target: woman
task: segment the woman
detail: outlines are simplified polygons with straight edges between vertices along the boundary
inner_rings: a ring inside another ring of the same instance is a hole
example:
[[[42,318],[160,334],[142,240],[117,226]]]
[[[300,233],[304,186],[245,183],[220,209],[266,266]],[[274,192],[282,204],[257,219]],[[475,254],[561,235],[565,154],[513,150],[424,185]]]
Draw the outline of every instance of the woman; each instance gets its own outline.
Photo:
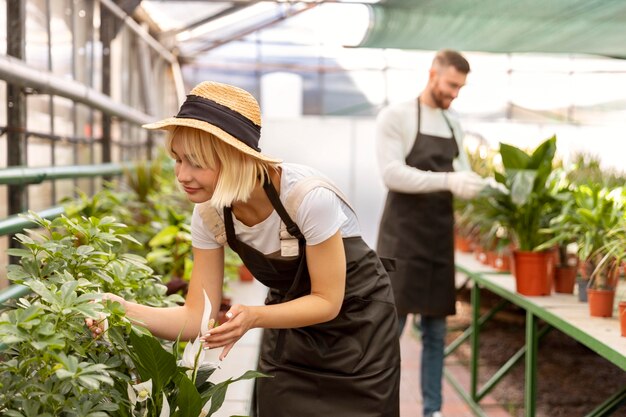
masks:
[[[257,417],[338,415],[360,417],[399,417],[399,347],[396,335],[397,320],[389,279],[379,259],[361,238],[355,214],[326,179],[307,180],[320,174],[311,168],[283,163],[260,152],[258,145],[261,124],[259,106],[250,94],[236,87],[212,82],[203,82],[194,88],[176,116],[144,127],[169,131],[168,150],[176,161],[176,176],[189,199],[196,204],[191,221],[194,265],[185,306],[171,308],[154,308],[121,300],[130,319],[144,325],[157,337],[193,339],[197,336],[203,309],[203,289],[209,295],[212,305],[219,305],[223,280],[224,244],[228,244],[240,257],[256,278],[270,288],[265,306],[234,305],[227,314],[228,320],[202,337],[206,348],[224,347],[222,358],[250,328],[265,328],[258,370],[273,376],[257,380]]]

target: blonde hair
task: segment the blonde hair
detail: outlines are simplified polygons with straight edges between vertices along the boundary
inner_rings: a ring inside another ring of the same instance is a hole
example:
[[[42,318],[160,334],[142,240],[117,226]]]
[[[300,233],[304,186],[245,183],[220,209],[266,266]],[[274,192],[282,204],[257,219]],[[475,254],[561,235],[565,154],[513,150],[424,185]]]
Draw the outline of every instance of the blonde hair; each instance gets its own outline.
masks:
[[[166,148],[171,157],[176,158],[172,148],[173,140],[181,144],[185,156],[189,162],[202,168],[218,170],[217,184],[210,202],[213,207],[220,208],[231,206],[234,201],[246,202],[257,185],[263,183],[263,179],[269,177],[269,170],[274,168],[279,164],[262,161],[240,151],[226,143],[213,134],[194,128],[183,126],[178,126],[171,130],[166,143]]]

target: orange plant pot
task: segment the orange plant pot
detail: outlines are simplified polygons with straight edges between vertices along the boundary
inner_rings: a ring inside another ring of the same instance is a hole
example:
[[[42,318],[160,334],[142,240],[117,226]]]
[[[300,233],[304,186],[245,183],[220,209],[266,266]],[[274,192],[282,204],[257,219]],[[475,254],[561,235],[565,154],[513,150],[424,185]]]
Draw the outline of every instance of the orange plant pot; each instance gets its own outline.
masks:
[[[554,289],[556,293],[573,294],[576,280],[577,270],[577,266],[558,266],[555,268],[554,279]]]
[[[552,251],[543,251],[539,252],[515,250],[513,253],[513,275],[515,276],[517,292],[523,295],[530,296],[545,296],[550,295],[554,276],[554,255]]]
[[[254,280],[254,277],[250,271],[244,264],[240,265],[238,269],[238,273],[240,280],[246,282],[250,282]]]
[[[495,254],[495,257],[494,257],[492,266],[497,270],[503,272],[509,272],[511,268],[510,254],[505,254],[499,253],[501,254]]]
[[[615,294],[615,290],[601,290],[589,288],[588,287],[587,292],[590,316],[595,317],[613,317],[613,309]]]
[[[622,337],[626,337],[626,301],[620,301],[618,305],[618,310],[620,322],[621,334]]]
[[[456,237],[455,235],[455,246],[458,251],[465,253],[470,253],[472,250],[471,240],[469,238],[457,235]]]

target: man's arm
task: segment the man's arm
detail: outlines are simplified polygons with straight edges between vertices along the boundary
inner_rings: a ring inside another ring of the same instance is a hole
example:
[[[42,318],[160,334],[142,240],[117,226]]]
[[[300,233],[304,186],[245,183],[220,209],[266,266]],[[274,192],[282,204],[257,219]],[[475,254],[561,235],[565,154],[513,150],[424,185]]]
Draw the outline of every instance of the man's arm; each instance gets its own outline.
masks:
[[[445,183],[445,174],[420,170],[406,164],[406,157],[413,145],[417,131],[416,116],[416,107],[404,102],[403,104],[387,107],[381,111],[377,118],[376,125],[376,147],[379,167],[385,186],[392,191],[407,193],[422,193],[446,190]]]

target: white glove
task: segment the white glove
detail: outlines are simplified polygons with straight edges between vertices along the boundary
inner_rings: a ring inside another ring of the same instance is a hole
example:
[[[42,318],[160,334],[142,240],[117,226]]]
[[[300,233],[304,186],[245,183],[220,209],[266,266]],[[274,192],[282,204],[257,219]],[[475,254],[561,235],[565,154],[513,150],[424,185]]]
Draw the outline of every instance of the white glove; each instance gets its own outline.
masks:
[[[502,193],[507,194],[509,193],[508,189],[502,184],[496,181],[494,177],[491,177],[487,178],[487,186],[496,190],[497,190]]]
[[[487,180],[481,177],[477,174],[471,171],[460,171],[458,172],[449,172],[445,173],[444,187],[450,191],[451,191],[454,196],[464,199],[470,199],[475,197],[487,184]]]

